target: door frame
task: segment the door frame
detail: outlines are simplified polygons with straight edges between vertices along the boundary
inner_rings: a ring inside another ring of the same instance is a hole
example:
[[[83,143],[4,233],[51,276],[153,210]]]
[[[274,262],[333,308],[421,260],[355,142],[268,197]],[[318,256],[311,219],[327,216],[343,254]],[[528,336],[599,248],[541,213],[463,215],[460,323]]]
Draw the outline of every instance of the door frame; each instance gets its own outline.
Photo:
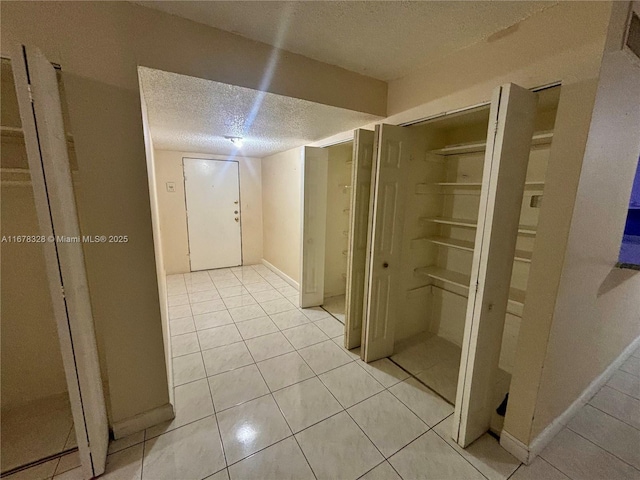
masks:
[[[107,415],[90,299],[79,224],[71,175],[57,82],[52,76],[55,67],[36,49],[17,44],[10,57],[14,77],[39,226],[41,233],[47,239],[42,244],[52,305],[56,322],[82,470],[84,478],[92,478],[104,473],[109,439]],[[77,242],[65,242],[51,241],[58,236],[79,237]],[[52,81],[56,81],[56,89],[48,90]],[[51,66],[51,70],[42,67],[43,62]],[[60,148],[60,141],[64,142],[64,148]],[[43,81],[37,85],[31,81]]]
[[[191,263],[191,247],[189,233],[188,208],[187,201],[187,192],[185,172],[184,170],[185,166],[185,159],[201,160],[236,163],[238,168],[238,202],[240,230],[240,266],[244,264],[243,236],[242,219],[242,197],[241,186],[240,163],[238,160],[234,160],[230,158],[223,159],[207,158],[192,156],[183,156],[181,160],[182,166],[182,175],[184,196],[186,228],[187,236],[187,246],[189,258],[189,268],[190,272],[201,271],[207,271],[205,270],[193,270]]]

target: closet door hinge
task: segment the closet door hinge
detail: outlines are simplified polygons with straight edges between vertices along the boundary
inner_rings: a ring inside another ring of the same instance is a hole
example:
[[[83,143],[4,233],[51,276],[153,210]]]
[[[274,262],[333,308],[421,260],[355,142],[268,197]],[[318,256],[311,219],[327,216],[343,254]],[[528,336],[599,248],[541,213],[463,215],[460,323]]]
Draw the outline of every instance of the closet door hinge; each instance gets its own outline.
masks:
[[[33,104],[33,96],[32,91],[31,84],[27,84],[27,88],[29,96],[29,99],[32,104]]]
[[[64,299],[66,299],[65,293],[64,286],[59,287],[61,288],[61,292],[63,300]]]

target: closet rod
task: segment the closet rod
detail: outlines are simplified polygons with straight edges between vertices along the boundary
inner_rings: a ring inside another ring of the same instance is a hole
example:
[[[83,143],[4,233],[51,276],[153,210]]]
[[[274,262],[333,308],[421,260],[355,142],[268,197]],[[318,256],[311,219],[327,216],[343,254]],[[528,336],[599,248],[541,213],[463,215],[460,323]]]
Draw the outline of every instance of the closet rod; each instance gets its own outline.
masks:
[[[468,298],[468,296],[466,295],[455,292],[452,291],[443,287],[433,284],[431,284],[431,287],[439,289],[447,292],[460,297],[469,299]]]
[[[468,299],[468,296],[463,294],[458,293],[443,287],[433,284],[430,285],[430,286],[446,292],[463,298]],[[521,318],[522,318],[522,315],[509,310],[509,307],[507,306],[506,314],[509,314],[516,317]]]

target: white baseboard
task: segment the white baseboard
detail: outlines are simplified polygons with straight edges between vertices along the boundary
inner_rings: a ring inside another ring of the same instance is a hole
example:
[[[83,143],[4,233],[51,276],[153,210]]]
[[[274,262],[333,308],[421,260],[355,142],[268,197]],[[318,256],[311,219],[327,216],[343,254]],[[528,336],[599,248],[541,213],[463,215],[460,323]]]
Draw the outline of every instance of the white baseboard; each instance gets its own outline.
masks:
[[[266,260],[262,258],[262,264],[281,277],[288,283],[292,286],[297,289],[299,289],[299,283],[294,280],[286,274]]]
[[[501,438],[500,443],[506,450],[524,463],[528,464],[537,457],[551,441],[571,420],[578,412],[607,382],[610,378],[618,369],[632,354],[640,345],[640,337],[638,337],[597,377],[593,380],[590,384],[582,393],[564,412],[555,419],[527,446],[504,430],[501,433]]]
[[[169,403],[164,405],[113,424],[112,431],[115,439],[119,439],[144,430],[145,429],[169,420],[172,420],[175,416],[173,406]]]
[[[500,434],[500,445],[512,455],[523,463],[528,464],[529,462],[529,450],[526,445],[514,437],[506,431],[502,430]]]

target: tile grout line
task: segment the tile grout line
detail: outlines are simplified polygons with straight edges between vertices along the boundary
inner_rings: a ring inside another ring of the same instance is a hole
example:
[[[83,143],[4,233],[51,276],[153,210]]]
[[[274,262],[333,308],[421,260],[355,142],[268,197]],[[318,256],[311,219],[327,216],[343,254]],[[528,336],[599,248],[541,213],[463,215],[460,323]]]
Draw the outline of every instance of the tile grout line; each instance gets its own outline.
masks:
[[[570,479],[573,478],[567,475],[555,466],[545,459],[539,456],[539,455],[535,458],[538,458],[545,463],[558,472],[564,476],[565,476]],[[521,463],[519,467],[505,480],[507,480],[511,479],[515,474],[518,471],[523,468],[530,466],[523,463]]]
[[[640,431],[640,429],[635,426],[628,423],[624,420],[619,418],[612,414],[607,412],[596,406],[590,403],[586,403],[585,405],[588,405],[593,408],[615,419],[636,430]],[[622,393],[624,392],[619,392]],[[632,398],[634,397],[629,397]]]
[[[630,397],[636,400],[640,401],[640,398],[638,398],[619,389],[614,386],[608,384],[608,383],[604,385],[603,386],[603,387],[606,386],[620,393]]]
[[[438,433],[434,425],[433,431],[435,435],[443,441],[456,453],[477,471],[486,479],[488,479],[488,477],[481,471],[463,455],[459,452],[452,446],[451,446],[447,440]],[[444,418],[441,422],[437,423],[439,424],[443,422],[453,414],[452,414]],[[519,464],[516,469],[516,471],[519,467]]]
[[[637,467],[631,464],[627,461],[619,457],[619,456],[603,447],[597,444],[592,440],[586,437],[579,432],[576,431],[569,427],[568,423],[565,427],[567,429],[579,436],[593,445],[599,449],[607,453],[638,471],[640,471],[640,468]]]
[[[144,479],[144,463],[146,447],[146,441],[142,441],[142,455],[140,469],[140,480]],[[146,428],[145,431],[145,435],[144,435],[146,438]],[[106,466],[105,468],[105,474],[106,472]]]
[[[281,415],[288,427],[292,434],[292,436],[309,467],[316,480],[318,479],[317,475],[314,470],[302,448],[296,436],[296,434],[291,427],[291,426],[277,400],[271,391],[271,395]],[[310,378],[302,381],[308,380],[314,377]],[[266,379],[264,379],[264,380],[266,384]],[[267,383],[267,387],[270,388]],[[312,372],[314,371],[310,369]],[[284,441],[284,439],[280,441]]]

